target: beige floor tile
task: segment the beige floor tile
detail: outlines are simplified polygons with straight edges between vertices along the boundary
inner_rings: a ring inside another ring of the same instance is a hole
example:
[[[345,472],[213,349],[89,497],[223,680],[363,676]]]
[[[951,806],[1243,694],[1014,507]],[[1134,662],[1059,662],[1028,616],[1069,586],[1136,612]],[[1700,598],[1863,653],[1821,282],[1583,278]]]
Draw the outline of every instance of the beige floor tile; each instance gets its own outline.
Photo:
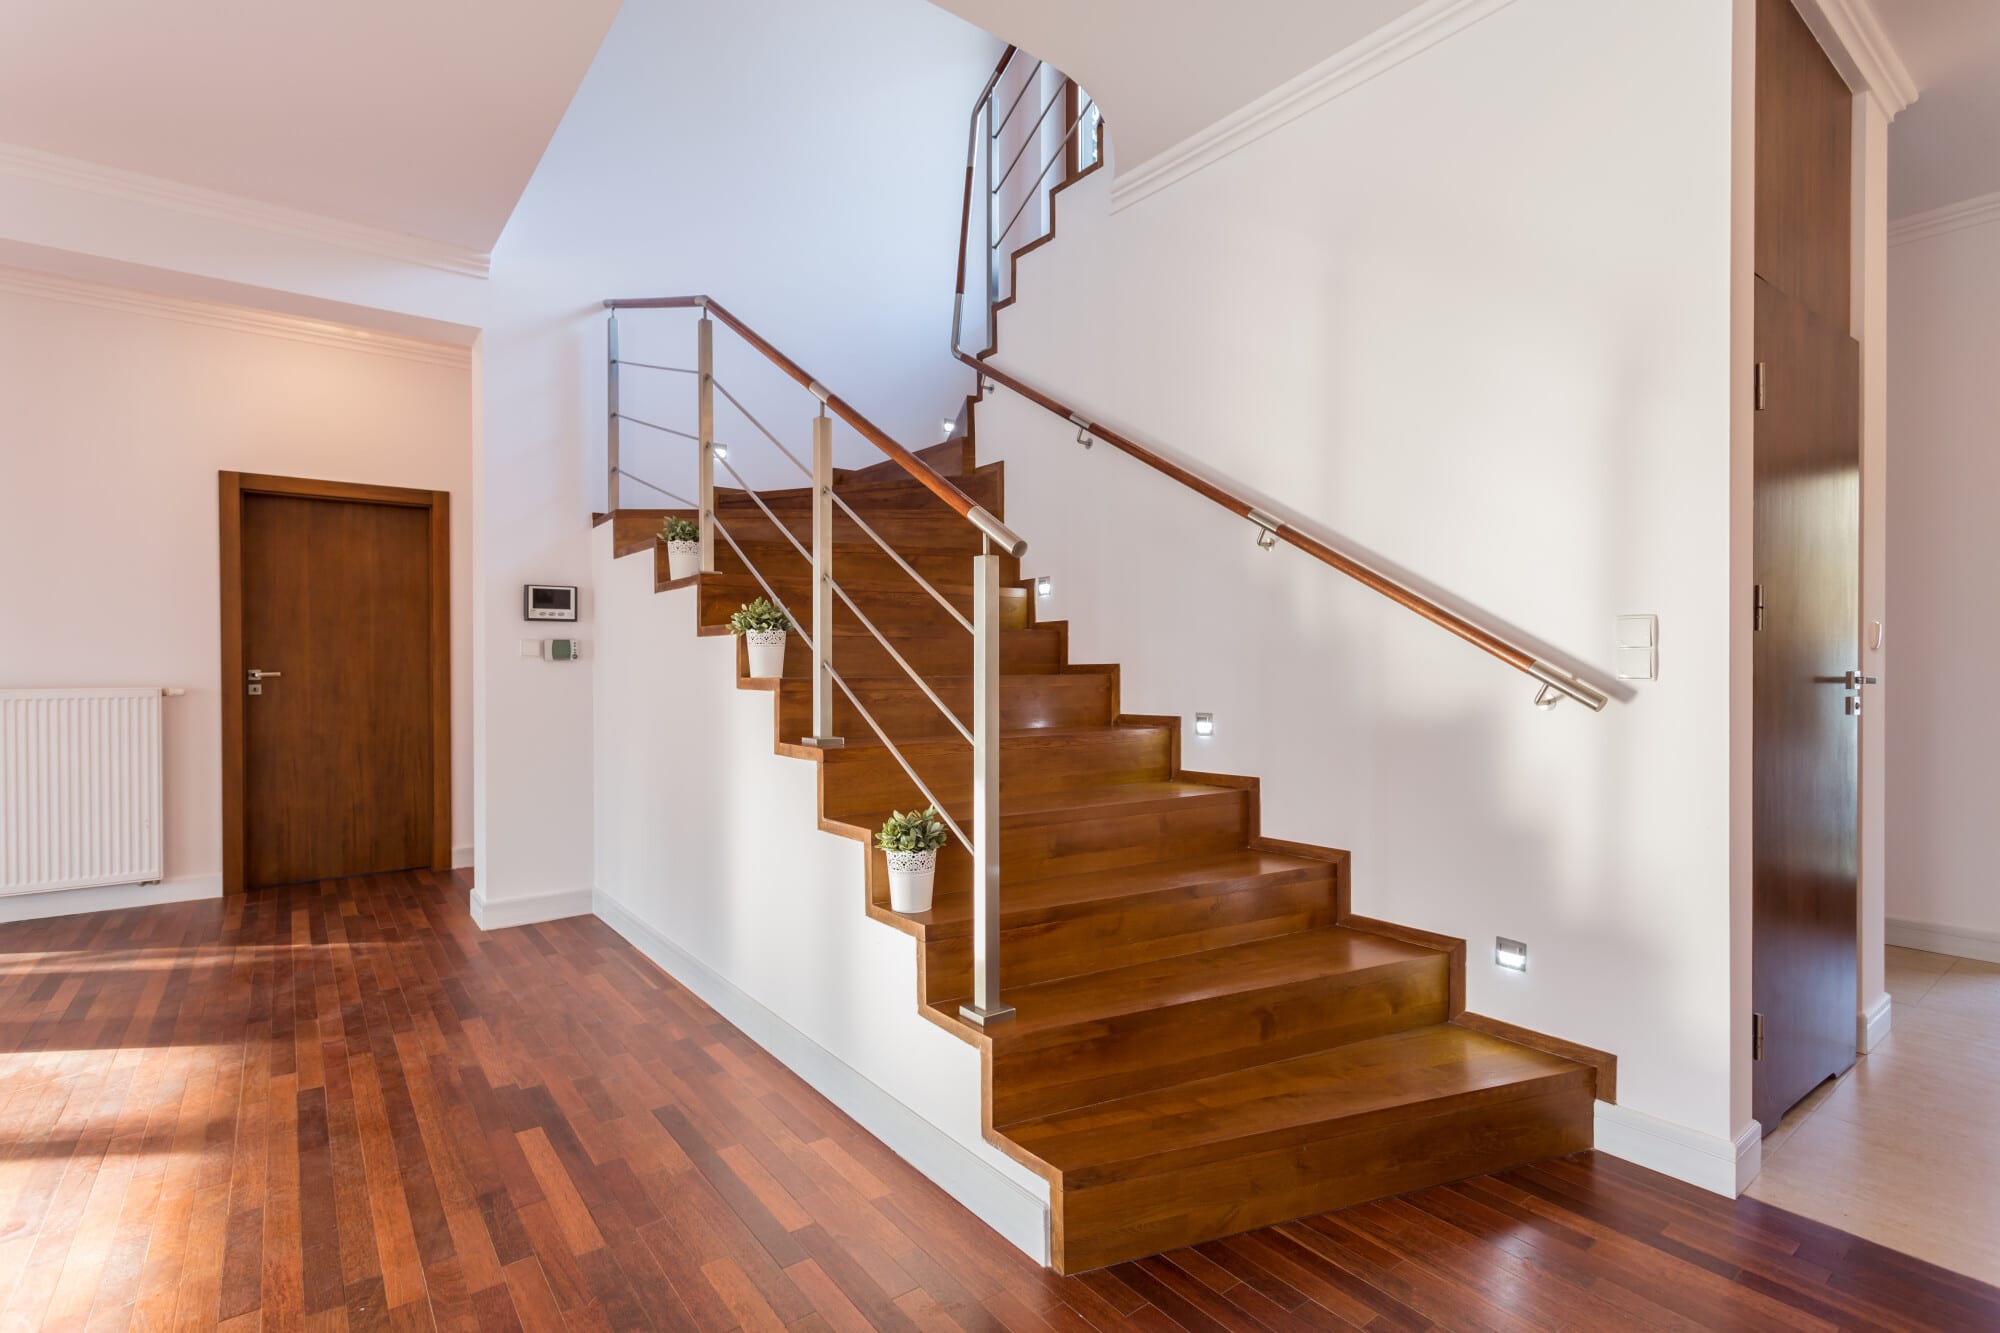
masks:
[[[1958,960],[1954,956],[1895,946],[1886,946],[1885,951],[1886,965],[1891,969],[1901,969],[1906,971],[1942,975]]]
[[[1749,1195],[1989,1282],[2000,1282],[2000,1056],[2000,966],[1893,948],[1889,953],[1890,990],[1896,997],[1890,1035],[1843,1077],[1814,1091],[1765,1141],[1763,1169]]]

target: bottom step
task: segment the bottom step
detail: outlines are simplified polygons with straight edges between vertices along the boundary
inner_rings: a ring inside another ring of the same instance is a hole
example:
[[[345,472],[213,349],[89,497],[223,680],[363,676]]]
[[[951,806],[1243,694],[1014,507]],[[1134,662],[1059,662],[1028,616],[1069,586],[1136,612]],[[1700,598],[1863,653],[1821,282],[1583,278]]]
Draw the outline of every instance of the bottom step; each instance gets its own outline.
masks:
[[[1017,1155],[1039,1167],[1052,1183],[1053,1255],[1058,1271],[1072,1273],[1591,1147],[1595,1071],[1589,1067],[1448,1024],[1429,1026],[1016,1124],[1003,1131]]]

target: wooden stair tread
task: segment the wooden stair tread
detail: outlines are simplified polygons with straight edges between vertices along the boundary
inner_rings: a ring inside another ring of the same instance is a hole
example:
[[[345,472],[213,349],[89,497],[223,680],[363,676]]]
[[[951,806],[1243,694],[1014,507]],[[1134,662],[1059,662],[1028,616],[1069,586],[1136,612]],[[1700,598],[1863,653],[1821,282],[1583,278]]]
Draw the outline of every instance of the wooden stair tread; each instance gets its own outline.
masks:
[[[1006,998],[1016,1009],[1015,1017],[986,1030],[997,1047],[1015,1045],[1050,1031],[1167,1007],[1321,981],[1359,981],[1375,971],[1426,962],[1440,956],[1438,951],[1337,925],[1008,989]],[[954,1016],[969,996],[959,996],[937,1007]]]
[[[1051,919],[1135,896],[1257,881],[1267,883],[1287,878],[1332,877],[1332,866],[1326,862],[1288,854],[1245,849],[1217,854],[1007,884],[1001,903],[1003,928]],[[969,931],[972,915],[971,895],[961,892],[940,896],[930,912],[912,918],[925,926],[928,937],[946,938]]]
[[[1141,1093],[1010,1125],[1005,1132],[1013,1144],[1061,1175],[1067,1188],[1080,1188],[1110,1180],[1159,1174],[1228,1153],[1257,1150],[1347,1121],[1345,1128],[1372,1117],[1443,1115],[1505,1090],[1547,1079],[1589,1081],[1589,1067],[1450,1024],[1435,1024]]]

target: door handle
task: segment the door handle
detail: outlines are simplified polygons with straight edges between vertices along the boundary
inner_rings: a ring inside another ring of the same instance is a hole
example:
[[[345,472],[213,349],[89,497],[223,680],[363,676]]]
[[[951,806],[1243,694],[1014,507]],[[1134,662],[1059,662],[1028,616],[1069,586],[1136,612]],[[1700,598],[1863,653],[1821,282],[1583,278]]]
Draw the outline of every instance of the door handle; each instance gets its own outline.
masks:
[[[247,670],[248,680],[253,683],[267,679],[280,678],[282,674],[280,671],[251,668]]]
[[[1857,671],[1849,670],[1844,677],[1845,688],[1857,689],[1865,685],[1875,685],[1880,683],[1878,677],[1862,674]]]

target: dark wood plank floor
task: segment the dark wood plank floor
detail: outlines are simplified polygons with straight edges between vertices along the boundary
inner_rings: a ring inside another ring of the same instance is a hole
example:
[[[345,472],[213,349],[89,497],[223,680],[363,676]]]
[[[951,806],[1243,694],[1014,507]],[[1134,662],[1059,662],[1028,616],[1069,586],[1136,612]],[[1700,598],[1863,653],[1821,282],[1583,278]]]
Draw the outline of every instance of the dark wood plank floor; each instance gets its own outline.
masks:
[[[1056,1278],[1017,1253],[592,918],[484,934],[467,917],[464,883],[404,874],[193,904],[0,927],[0,1328],[904,1328],[1113,1329],[2000,1328],[2000,1291],[1751,1201],[1728,1202],[1592,1153],[1308,1220],[1076,1278]]]

